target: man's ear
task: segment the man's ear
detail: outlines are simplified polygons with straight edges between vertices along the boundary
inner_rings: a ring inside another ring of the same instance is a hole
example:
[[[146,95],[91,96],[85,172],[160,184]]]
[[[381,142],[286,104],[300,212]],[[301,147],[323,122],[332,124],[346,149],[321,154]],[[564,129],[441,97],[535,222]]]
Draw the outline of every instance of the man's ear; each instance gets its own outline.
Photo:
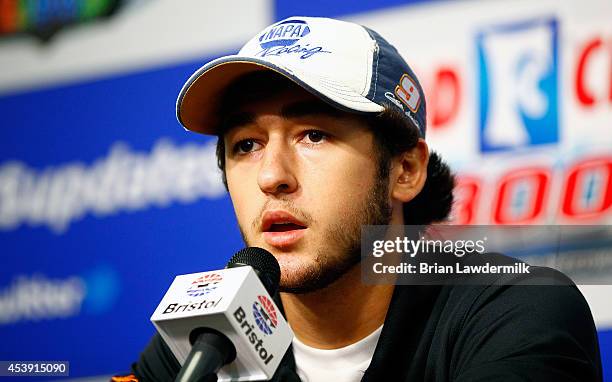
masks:
[[[420,138],[416,146],[412,149],[403,153],[395,158],[391,172],[390,180],[394,182],[390,185],[392,198],[403,203],[408,202],[416,197],[420,193],[424,186],[427,176],[427,170],[429,158],[429,152],[428,147],[424,139]]]

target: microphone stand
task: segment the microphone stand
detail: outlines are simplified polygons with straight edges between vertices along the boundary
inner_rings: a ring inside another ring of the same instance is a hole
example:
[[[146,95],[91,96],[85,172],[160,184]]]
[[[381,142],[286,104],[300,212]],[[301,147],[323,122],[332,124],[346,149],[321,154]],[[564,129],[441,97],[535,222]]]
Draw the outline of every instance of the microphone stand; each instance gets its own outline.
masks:
[[[190,336],[190,341],[192,344],[192,348],[181,369],[174,382],[214,382],[218,379],[216,375],[220,368],[236,359],[236,350],[234,346],[227,336],[213,329],[203,328],[202,329],[193,331]]]

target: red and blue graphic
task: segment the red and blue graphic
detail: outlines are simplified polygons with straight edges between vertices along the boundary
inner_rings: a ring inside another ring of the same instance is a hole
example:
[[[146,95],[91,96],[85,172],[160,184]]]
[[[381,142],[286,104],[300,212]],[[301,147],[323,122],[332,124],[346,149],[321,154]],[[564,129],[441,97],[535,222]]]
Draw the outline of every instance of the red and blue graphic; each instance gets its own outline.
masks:
[[[192,282],[188,290],[187,289],[187,294],[192,297],[197,297],[205,295],[211,292],[217,288],[219,283],[222,281],[222,276],[218,274],[214,273],[210,273],[199,277]]]
[[[511,150],[537,145],[557,143],[559,139],[559,129],[557,101],[558,97],[558,28],[556,19],[537,19],[520,23],[493,27],[486,29],[477,36],[477,44],[479,71],[479,143],[482,152]]]
[[[608,157],[595,157],[591,158],[586,158],[569,169],[566,184],[566,190],[562,200],[562,213],[564,217],[579,220],[597,219],[609,212],[612,205],[612,158]]]
[[[82,0],[42,1],[20,0],[0,0],[0,37],[14,36],[19,33],[27,33],[37,36],[43,40],[48,40],[61,29],[76,24],[96,20],[113,15],[124,4],[126,0],[98,0],[94,1]]]
[[[262,332],[269,335],[273,333],[273,330],[277,327],[278,321],[276,310],[273,303],[270,299],[265,296],[258,296],[258,300],[253,303],[253,314],[257,325]]]

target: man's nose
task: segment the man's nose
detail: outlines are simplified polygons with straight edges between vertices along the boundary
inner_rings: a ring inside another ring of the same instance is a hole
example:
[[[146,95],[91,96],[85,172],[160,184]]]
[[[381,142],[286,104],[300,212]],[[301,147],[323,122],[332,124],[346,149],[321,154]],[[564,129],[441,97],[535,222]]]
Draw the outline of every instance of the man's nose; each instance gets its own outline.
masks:
[[[264,153],[258,175],[258,184],[263,193],[275,195],[285,193],[292,193],[297,189],[298,185],[297,179],[295,175],[295,159],[291,153],[291,150],[288,144],[276,141],[269,141],[264,150]]]

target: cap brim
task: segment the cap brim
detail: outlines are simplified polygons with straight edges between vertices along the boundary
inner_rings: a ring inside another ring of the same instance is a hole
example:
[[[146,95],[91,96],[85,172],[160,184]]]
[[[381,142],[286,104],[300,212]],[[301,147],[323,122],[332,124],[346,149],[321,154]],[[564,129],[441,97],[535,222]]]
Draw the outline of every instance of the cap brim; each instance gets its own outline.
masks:
[[[316,96],[338,108],[345,111],[366,113],[381,112],[384,108],[358,93],[354,90],[329,78],[323,78],[308,73],[296,71],[265,60],[246,56],[233,55],[217,59],[203,66],[190,77],[183,87],[177,100],[176,108],[177,120],[188,130],[204,134],[214,134],[219,123],[218,108],[218,102],[225,88],[240,76],[252,72],[266,70],[271,70],[289,79]]]

